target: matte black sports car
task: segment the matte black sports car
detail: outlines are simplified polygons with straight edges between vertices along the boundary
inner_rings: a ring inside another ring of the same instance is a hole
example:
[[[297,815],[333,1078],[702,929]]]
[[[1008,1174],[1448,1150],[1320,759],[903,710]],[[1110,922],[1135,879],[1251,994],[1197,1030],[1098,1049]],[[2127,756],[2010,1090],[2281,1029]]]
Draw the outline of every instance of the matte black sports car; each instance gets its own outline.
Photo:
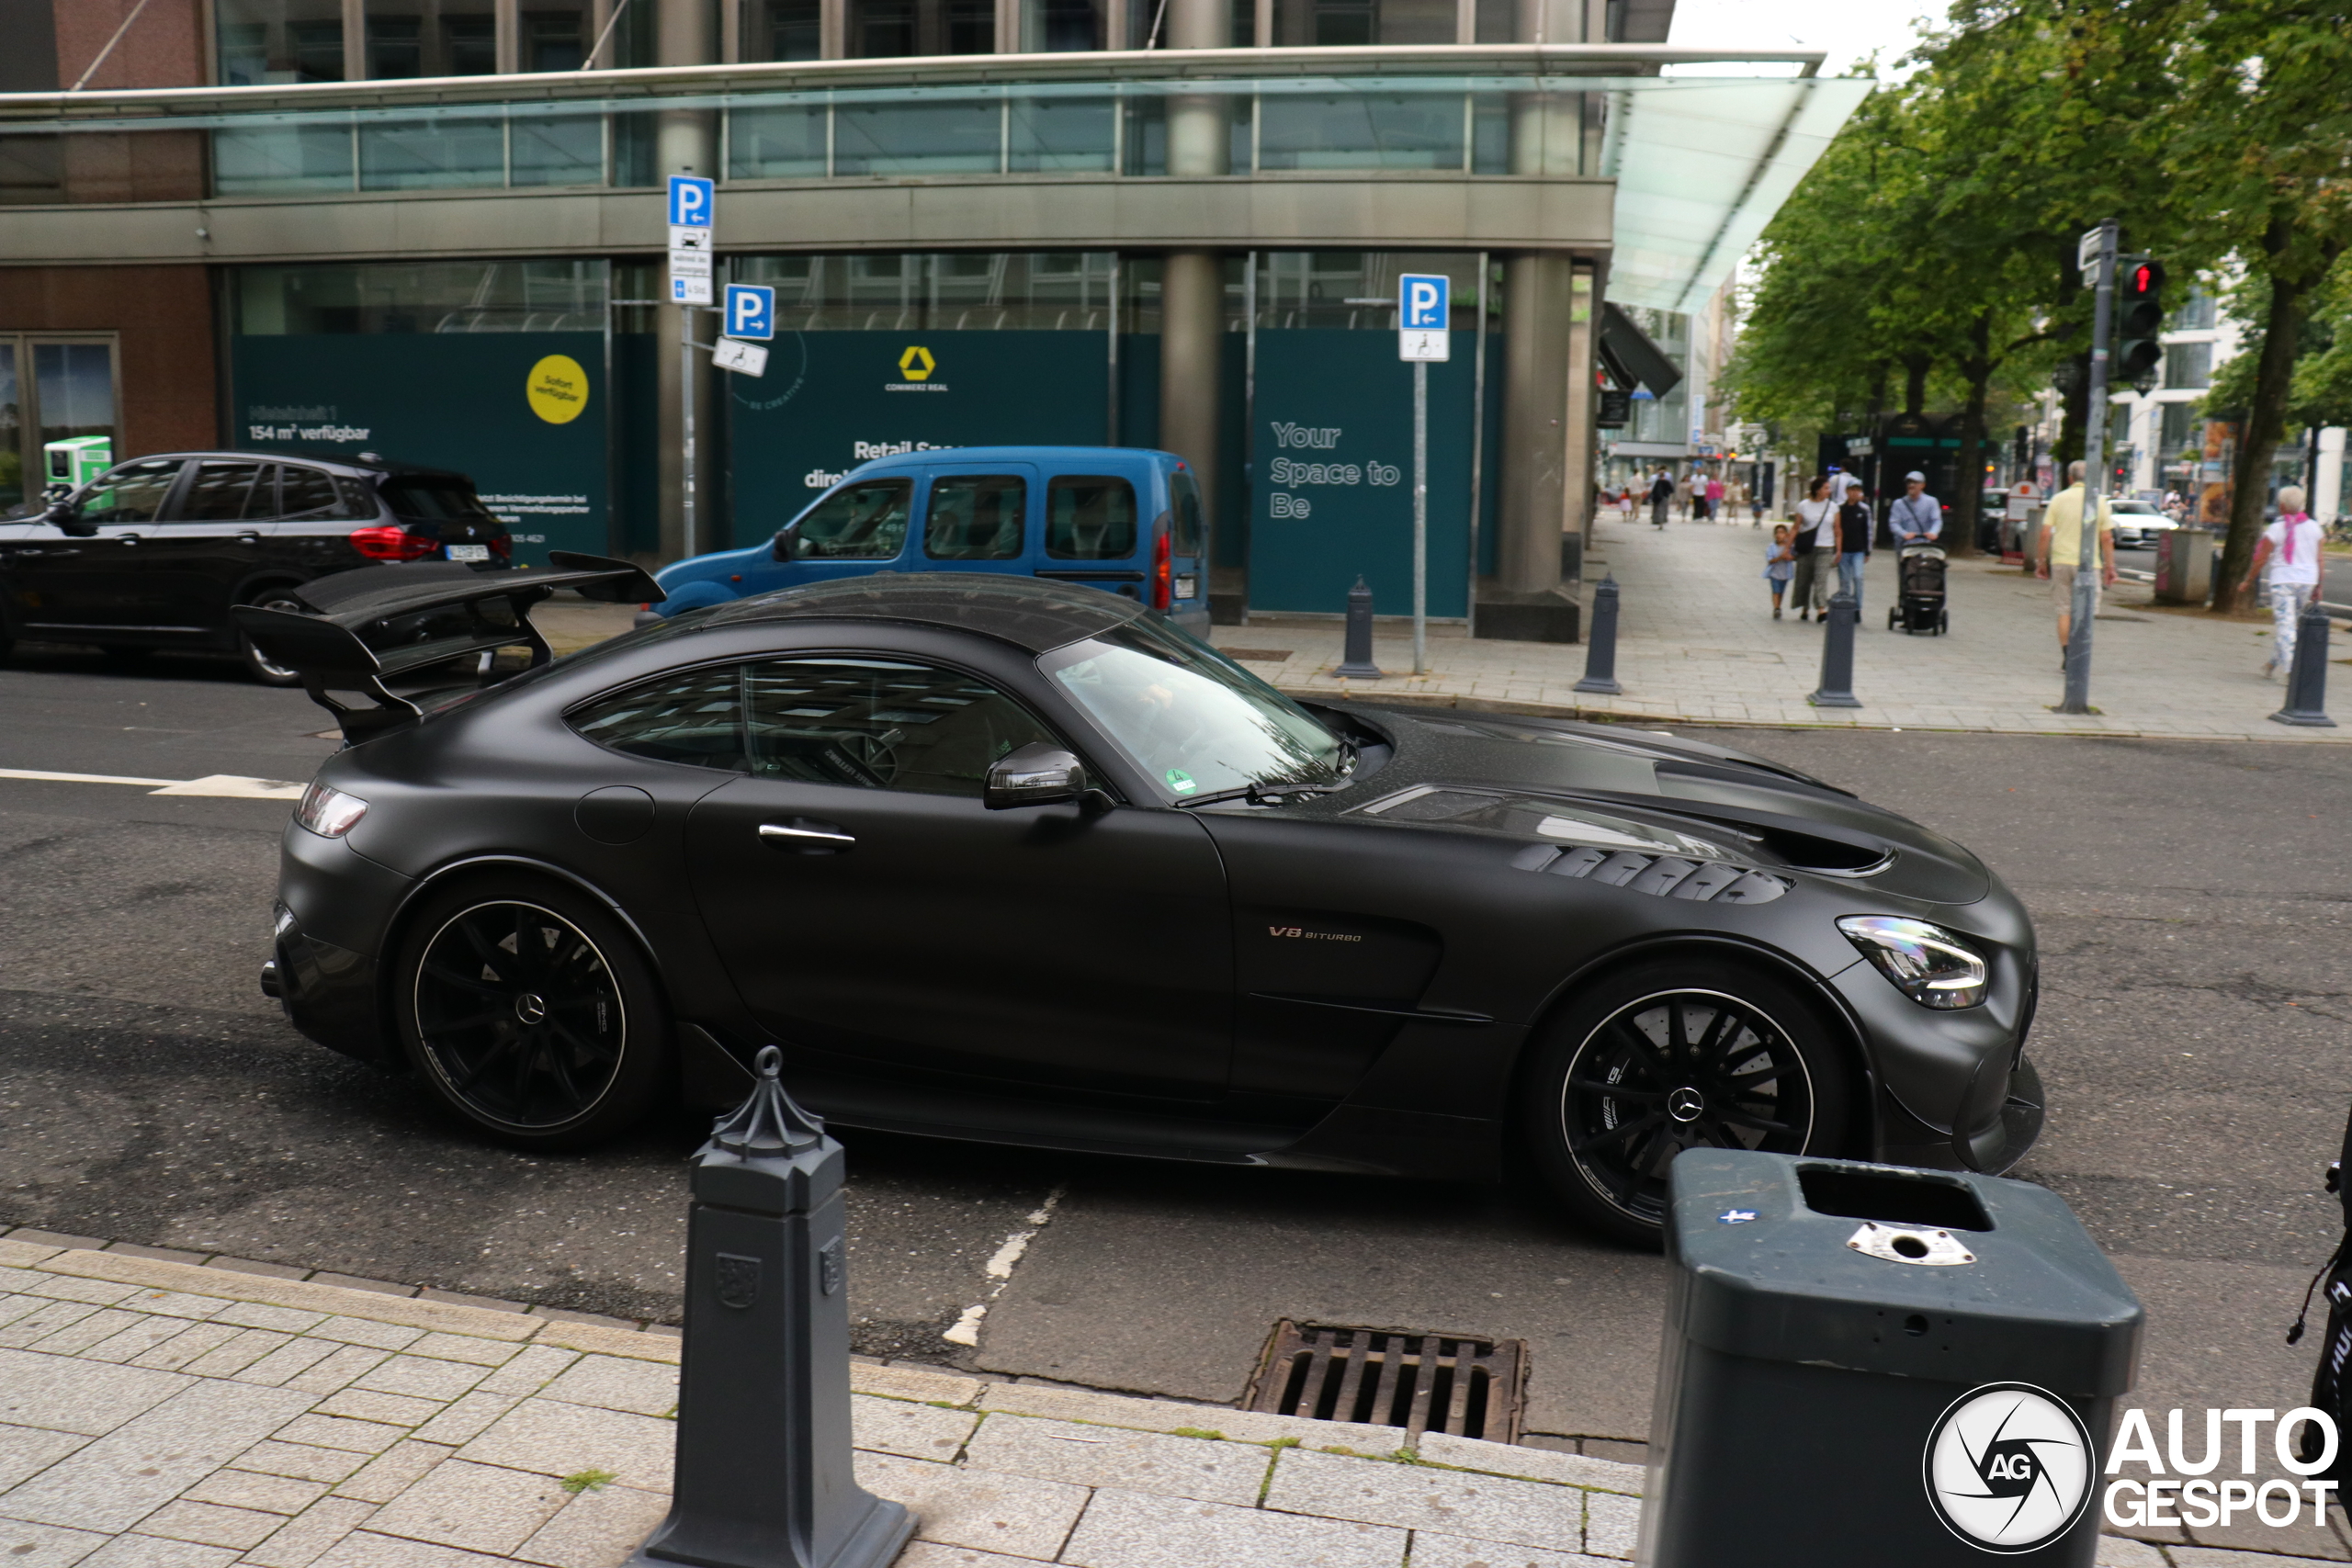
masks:
[[[1459,1179],[1497,1178],[1517,1145],[1575,1211],[1622,1236],[1655,1237],[1668,1161],[1693,1144],[1809,1151],[1990,1172],[2008,1168],[2040,1132],[2040,1083],[2022,1052],[2036,990],[2033,934],[2018,901],[1965,849],[1811,778],[1722,747],[1546,719],[1294,702],[1134,602],[1076,585],[959,574],[872,577],[749,598],[656,624],[478,689],[404,698],[394,688],[425,666],[531,639],[527,606],[559,585],[624,602],[659,593],[623,563],[563,556],[558,571],[494,581],[445,566],[368,568],[302,588],[319,615],[240,610],[244,630],[344,717],[348,747],[322,766],[285,836],[275,959],[263,982],[305,1034],[352,1056],[413,1070],[459,1117],[514,1144],[566,1148],[614,1134],[673,1089],[711,1106],[740,1098],[756,1049],[780,1043],[793,1092],[838,1122],[911,1133],[1209,1161]]]

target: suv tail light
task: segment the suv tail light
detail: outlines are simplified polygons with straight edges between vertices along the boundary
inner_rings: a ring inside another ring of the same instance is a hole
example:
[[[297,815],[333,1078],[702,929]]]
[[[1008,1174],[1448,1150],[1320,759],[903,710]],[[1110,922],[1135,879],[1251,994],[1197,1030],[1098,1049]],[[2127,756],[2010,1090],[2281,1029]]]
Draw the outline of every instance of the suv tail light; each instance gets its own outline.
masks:
[[[1170,532],[1164,530],[1158,535],[1155,549],[1151,581],[1151,604],[1154,609],[1167,611],[1172,607],[1172,555]]]
[[[495,558],[502,559],[511,558],[512,544],[511,536],[502,534],[492,537],[489,542],[489,547]]]
[[[355,530],[347,536],[354,547],[370,559],[385,561],[405,561],[420,559],[437,553],[442,548],[437,539],[412,533],[393,525],[376,525]]]

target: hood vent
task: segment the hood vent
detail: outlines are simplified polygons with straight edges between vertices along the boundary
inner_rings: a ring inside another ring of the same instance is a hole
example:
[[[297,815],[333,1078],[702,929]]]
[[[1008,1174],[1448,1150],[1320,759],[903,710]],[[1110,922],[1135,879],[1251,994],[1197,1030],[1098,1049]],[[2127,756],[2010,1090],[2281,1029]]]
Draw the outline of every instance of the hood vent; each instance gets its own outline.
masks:
[[[1789,865],[1820,874],[1857,878],[1875,875],[1893,865],[1897,852],[1882,844],[1860,844],[1785,829],[1770,828],[1760,830],[1762,844]]]

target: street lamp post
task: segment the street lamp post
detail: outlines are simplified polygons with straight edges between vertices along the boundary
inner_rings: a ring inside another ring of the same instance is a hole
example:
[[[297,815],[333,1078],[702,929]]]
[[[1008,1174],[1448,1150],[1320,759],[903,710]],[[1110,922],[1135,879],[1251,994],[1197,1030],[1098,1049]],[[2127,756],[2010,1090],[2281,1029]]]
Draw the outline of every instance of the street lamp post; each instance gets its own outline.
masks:
[[[2099,503],[2104,487],[2104,441],[2108,423],[2109,340],[2113,306],[2118,225],[2110,219],[2083,238],[2083,247],[2097,273],[2087,407],[2085,423],[2085,478],[2078,558],[2072,597],[2070,635],[2066,659],[2064,694],[2059,711],[2072,716],[2090,713],[2089,683],[2094,619],[2101,565],[2098,549]]]

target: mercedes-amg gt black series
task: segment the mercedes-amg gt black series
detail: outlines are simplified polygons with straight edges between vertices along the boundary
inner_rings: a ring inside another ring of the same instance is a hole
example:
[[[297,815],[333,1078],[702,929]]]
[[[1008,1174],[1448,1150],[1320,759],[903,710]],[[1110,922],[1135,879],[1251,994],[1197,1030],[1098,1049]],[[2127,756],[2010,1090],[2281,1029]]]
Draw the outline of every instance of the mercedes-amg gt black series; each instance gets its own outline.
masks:
[[[562,586],[620,603],[660,595],[635,567],[565,555],[555,571],[489,578],[450,565],[375,566],[301,586],[307,610],[240,609],[243,631],[342,718],[347,744],[319,771],[285,836],[275,956],[263,979],[303,1033],[343,1053],[415,1074],[462,1119],[514,1145],[562,1149],[609,1137],[673,1092],[714,1107],[740,1099],[757,1049],[781,1045],[792,1092],[837,1122],[944,1137],[1242,1164],[1451,1179],[1498,1178],[1515,1146],[1585,1220],[1628,1239],[1656,1239],[1668,1161],[1697,1144],[1817,1153],[1996,1173],[2018,1160],[2041,1131],[2041,1086],[2023,1048],[2035,998],[2034,935],[2018,900],[1957,843],[1789,769],[1701,741],[1541,718],[1291,700],[1136,602],[1078,585],[970,574],[882,575],[766,594],[680,615],[555,660],[527,625],[529,605]],[[481,673],[471,688],[425,694],[419,672],[459,660]]]

